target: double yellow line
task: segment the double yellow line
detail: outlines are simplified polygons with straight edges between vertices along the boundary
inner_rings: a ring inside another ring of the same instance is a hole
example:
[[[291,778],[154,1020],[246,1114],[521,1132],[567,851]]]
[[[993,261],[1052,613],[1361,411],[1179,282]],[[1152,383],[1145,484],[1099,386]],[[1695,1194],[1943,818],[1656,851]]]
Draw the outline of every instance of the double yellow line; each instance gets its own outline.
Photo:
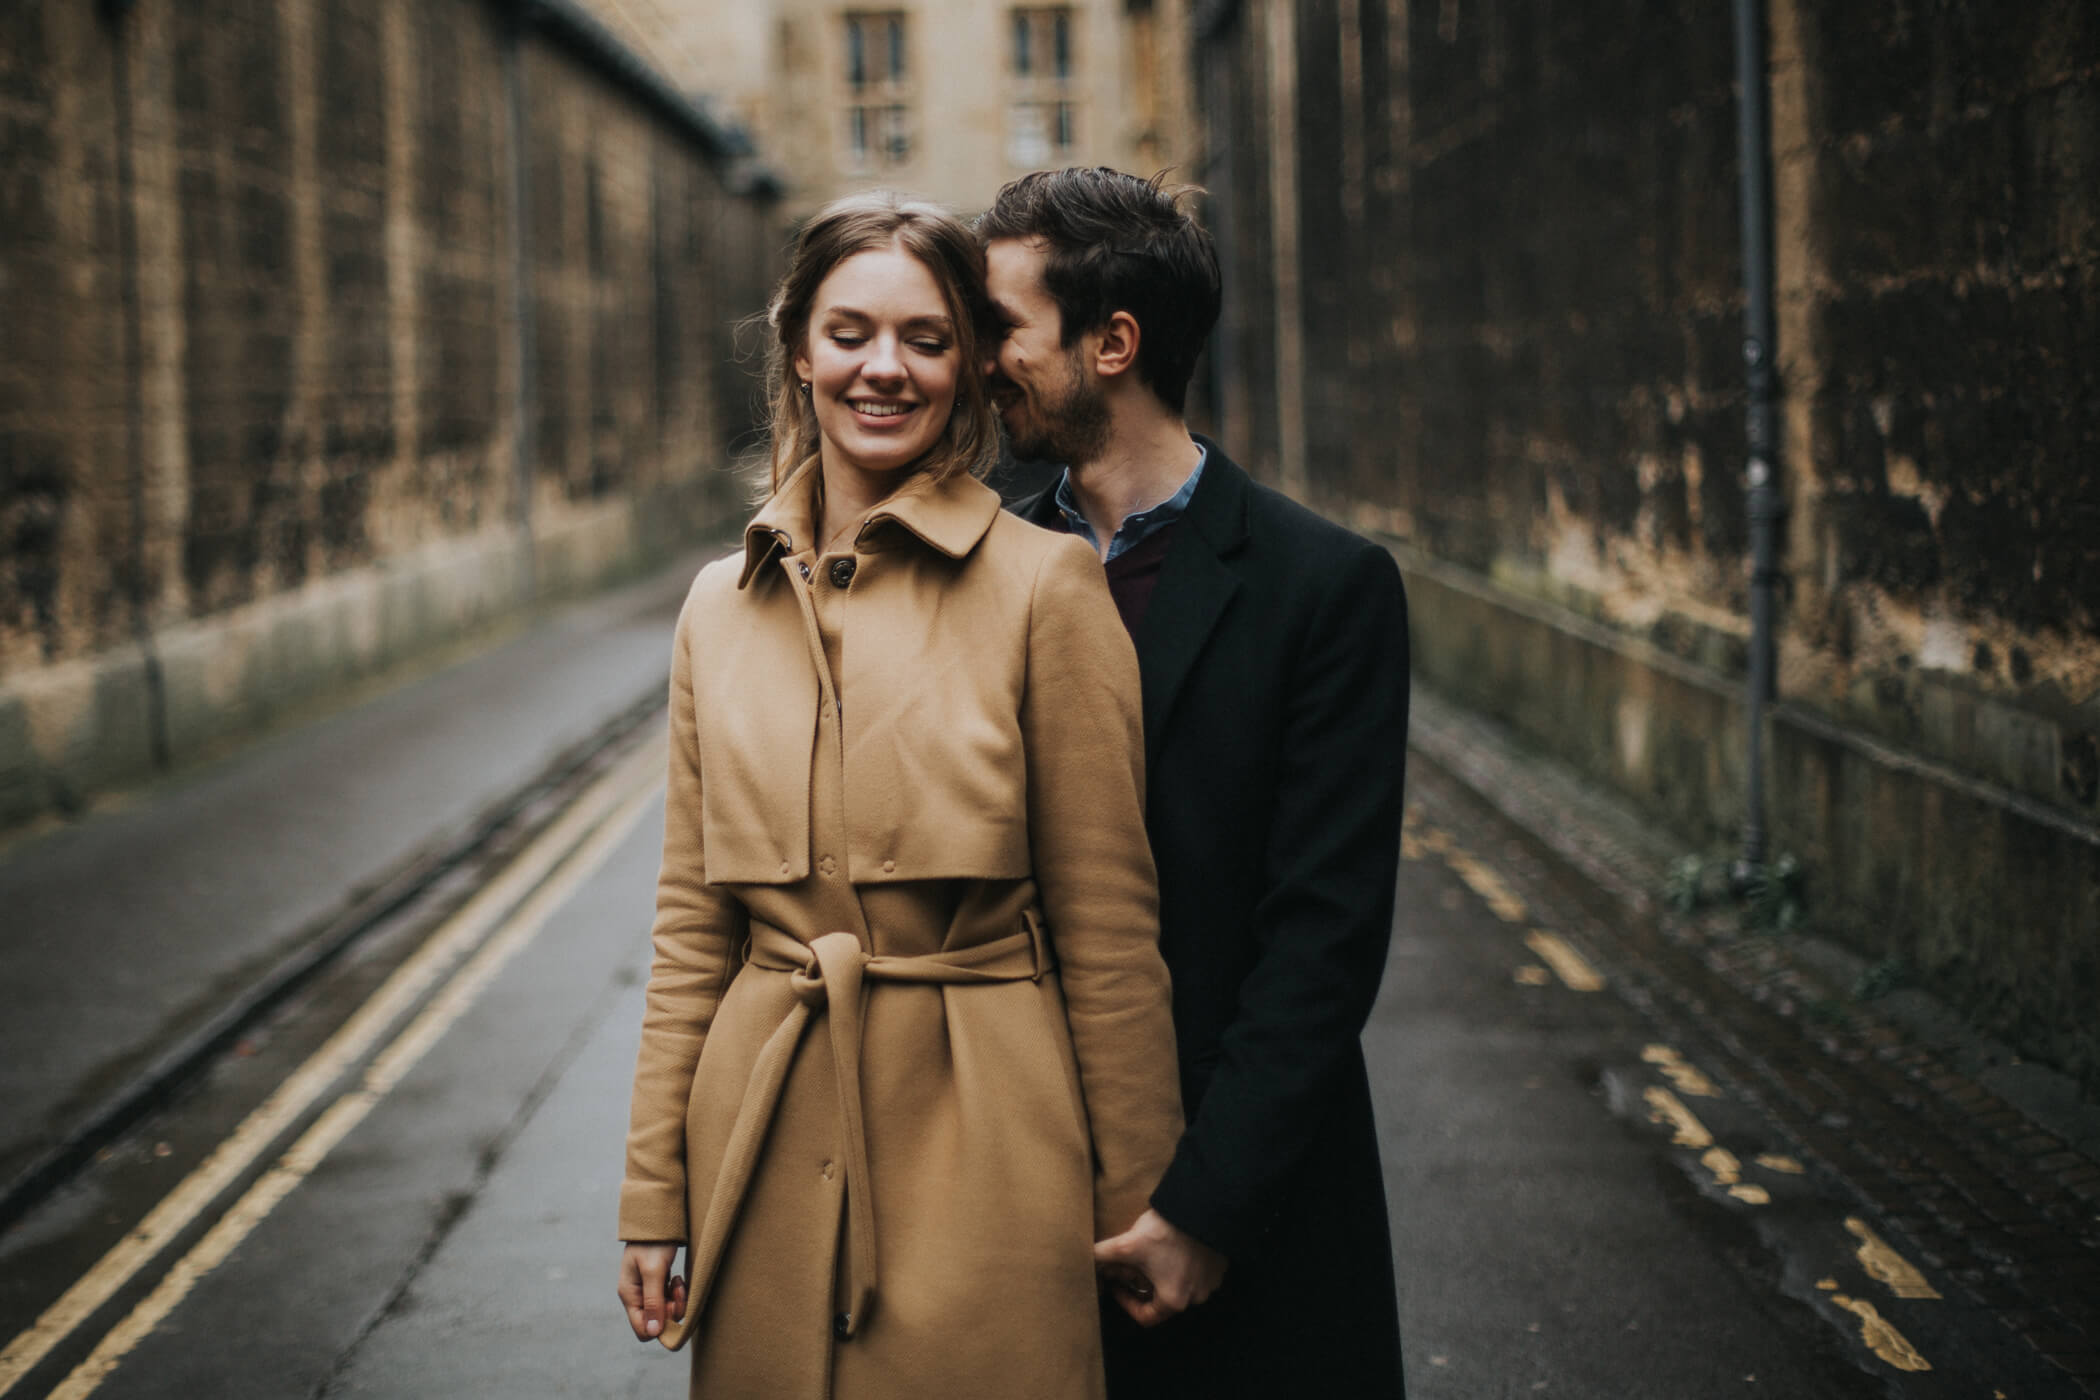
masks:
[[[555,912],[627,837],[658,791],[664,769],[660,746],[645,742],[594,784],[502,872],[438,927],[358,1010],[130,1232],[0,1353],[0,1396],[4,1396],[146,1268],[241,1178],[434,988],[426,1005],[379,1050],[355,1084],[339,1096],[103,1339],[51,1394],[52,1400],[77,1400],[90,1394],[391,1091]]]

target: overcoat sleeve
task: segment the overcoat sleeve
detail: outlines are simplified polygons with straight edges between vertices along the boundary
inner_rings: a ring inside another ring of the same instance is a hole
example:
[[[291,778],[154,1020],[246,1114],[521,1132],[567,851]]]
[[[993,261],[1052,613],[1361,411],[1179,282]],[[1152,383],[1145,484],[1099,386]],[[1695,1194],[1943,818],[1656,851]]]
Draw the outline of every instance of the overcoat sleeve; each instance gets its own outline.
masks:
[[[646,994],[641,1044],[636,1067],[619,1210],[619,1238],[631,1241],[681,1241],[687,1238],[685,1123],[693,1079],[703,1044],[748,925],[746,911],[731,894],[707,882],[702,836],[702,782],[692,670],[691,622],[700,590],[697,582],[681,613],[674,642],[669,687],[669,747],[664,842],[651,940],[654,953]]]
[[[1406,602],[1397,567],[1387,551],[1363,542],[1331,571],[1307,622],[1290,675],[1291,700],[1283,724],[1276,806],[1269,815],[1262,896],[1251,918],[1259,956],[1244,980],[1209,1088],[1151,1204],[1170,1222],[1230,1256],[1244,1252],[1260,1234],[1314,1146],[1376,998],[1390,941],[1402,822],[1409,684]]]
[[[1168,974],[1158,949],[1157,880],[1143,823],[1143,741],[1137,661],[1092,551],[1080,540],[1062,536],[1046,554],[1032,597],[1022,721],[1034,872],[1061,978],[1095,1158],[1095,1226],[1097,1238],[1121,1232],[1136,1220],[1170,1158],[1182,1125]]]

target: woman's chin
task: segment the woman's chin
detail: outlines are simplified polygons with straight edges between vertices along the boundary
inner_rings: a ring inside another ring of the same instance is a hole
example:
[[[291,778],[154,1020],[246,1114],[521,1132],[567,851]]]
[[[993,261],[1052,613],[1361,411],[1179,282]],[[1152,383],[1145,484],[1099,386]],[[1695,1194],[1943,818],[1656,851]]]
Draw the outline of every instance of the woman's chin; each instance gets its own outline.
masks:
[[[918,444],[879,444],[837,443],[839,460],[855,471],[875,476],[902,477],[920,465],[934,444],[930,442]]]

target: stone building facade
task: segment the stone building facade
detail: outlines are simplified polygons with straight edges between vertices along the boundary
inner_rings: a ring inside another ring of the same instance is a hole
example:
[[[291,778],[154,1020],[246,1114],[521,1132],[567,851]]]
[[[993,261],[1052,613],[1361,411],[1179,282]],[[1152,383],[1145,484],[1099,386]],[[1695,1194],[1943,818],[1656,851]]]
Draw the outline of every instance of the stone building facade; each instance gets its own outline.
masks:
[[[1200,9],[1197,59],[1214,222],[1228,258],[1228,311],[1212,364],[1222,431],[1275,480],[1392,541],[1409,568],[1421,675],[1632,796],[1692,838],[1726,850],[1743,821],[1747,599],[1742,278],[1730,9],[1675,0],[1212,0]],[[1827,0],[1769,0],[1785,492],[1778,699],[1768,738],[1773,846],[1805,861],[1816,919],[1872,957],[1897,959],[2035,1053],[2100,1080],[2100,1073],[2100,562],[2100,11],[2082,1],[1853,5]]]
[[[741,492],[721,468],[748,419],[749,387],[730,349],[730,322],[761,306],[779,238],[772,197],[742,187],[735,144],[562,5],[543,0],[136,0],[128,5],[32,0],[0,8],[0,489],[0,825],[135,779],[250,729],[288,705],[545,596],[608,576],[734,512]]]
[[[1148,174],[1186,162],[1192,154],[1186,55],[1188,0],[1064,0],[986,4],[952,0],[589,0],[595,13],[662,66],[677,83],[738,117],[783,175],[790,215],[805,213],[838,194],[878,185],[906,188],[968,213],[981,208],[1004,181],[1038,167],[1101,163]]]

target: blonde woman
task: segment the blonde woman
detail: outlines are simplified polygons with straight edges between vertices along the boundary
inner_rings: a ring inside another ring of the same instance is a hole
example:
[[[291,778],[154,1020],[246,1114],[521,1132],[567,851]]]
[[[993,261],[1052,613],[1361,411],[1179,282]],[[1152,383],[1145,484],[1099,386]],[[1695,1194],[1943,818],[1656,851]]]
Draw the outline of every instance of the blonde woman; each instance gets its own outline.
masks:
[[[807,225],[772,304],[772,491],[735,554],[702,570],[683,608],[673,652],[666,838],[621,1203],[622,1298],[637,1336],[693,1345],[693,1396],[1093,1397],[1103,1392],[1093,1242],[1126,1229],[1143,1211],[1181,1129],[1166,973],[1157,949],[1156,887],[1143,826],[1139,674],[1097,562],[1084,543],[1019,522],[978,479],[998,446],[982,363],[992,349],[981,252],[969,230],[939,208],[879,194],[834,203]]]

